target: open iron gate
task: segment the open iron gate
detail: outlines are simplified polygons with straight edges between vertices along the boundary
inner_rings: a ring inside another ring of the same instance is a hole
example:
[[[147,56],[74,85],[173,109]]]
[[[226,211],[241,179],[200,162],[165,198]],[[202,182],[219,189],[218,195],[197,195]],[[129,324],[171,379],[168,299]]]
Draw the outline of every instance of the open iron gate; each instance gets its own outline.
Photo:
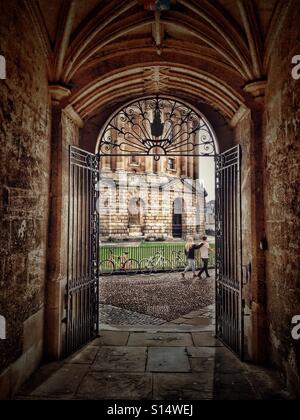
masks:
[[[216,157],[216,266],[216,335],[239,356],[243,359],[243,342],[244,338],[243,327],[242,273],[242,248],[241,215],[241,185],[240,174],[241,152],[240,146],[237,146],[217,156]]]
[[[65,350],[65,355],[70,354],[94,338],[98,334],[99,316],[99,216],[97,205],[99,197],[99,157],[75,147],[70,147],[69,170],[69,203],[68,226],[68,265],[66,295],[66,320],[67,324]],[[243,359],[243,316],[242,293],[242,263],[241,218],[240,153],[240,147],[238,146],[216,156],[216,335]]]
[[[99,322],[98,316],[99,295],[98,291],[99,285],[99,215],[97,209],[99,194],[98,188],[99,174],[99,157],[72,146],[69,150],[69,200],[68,223],[68,263],[66,297],[66,320],[67,324],[65,350],[65,356],[70,354],[91,340],[97,335]]]

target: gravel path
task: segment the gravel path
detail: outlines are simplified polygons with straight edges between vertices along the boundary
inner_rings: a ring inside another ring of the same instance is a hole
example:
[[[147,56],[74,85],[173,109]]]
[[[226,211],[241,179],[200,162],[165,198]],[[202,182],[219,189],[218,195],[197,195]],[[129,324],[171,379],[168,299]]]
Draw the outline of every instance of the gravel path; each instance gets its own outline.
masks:
[[[167,321],[171,321],[192,311],[200,309],[212,304],[214,299],[214,278],[199,280],[191,280],[191,274],[186,275],[186,279],[182,279],[180,273],[165,273],[161,274],[128,276],[117,276],[103,277],[100,282],[100,303],[106,305],[117,307]]]

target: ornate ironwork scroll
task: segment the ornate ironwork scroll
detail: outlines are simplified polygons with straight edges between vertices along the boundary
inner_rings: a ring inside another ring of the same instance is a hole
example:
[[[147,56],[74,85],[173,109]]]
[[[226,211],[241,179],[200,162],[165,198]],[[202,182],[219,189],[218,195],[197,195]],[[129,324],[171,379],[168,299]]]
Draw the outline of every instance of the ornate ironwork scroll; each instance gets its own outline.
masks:
[[[114,116],[111,119],[101,134],[99,142],[99,154],[108,156],[117,155],[129,156],[138,155],[153,156],[157,160],[162,156],[172,156],[189,155],[194,153],[198,156],[216,156],[216,151],[215,142],[213,133],[205,119],[183,103],[167,98],[153,97],[136,101],[126,106]]]

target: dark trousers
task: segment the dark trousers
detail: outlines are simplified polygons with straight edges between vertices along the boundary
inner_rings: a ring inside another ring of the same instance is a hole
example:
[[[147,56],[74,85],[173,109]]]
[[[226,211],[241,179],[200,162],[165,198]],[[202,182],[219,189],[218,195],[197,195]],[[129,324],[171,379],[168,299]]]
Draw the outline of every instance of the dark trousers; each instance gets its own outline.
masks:
[[[208,269],[208,265],[209,259],[204,258],[202,259],[203,263],[203,266],[200,271],[199,274],[200,277],[204,271],[207,277],[209,276]]]

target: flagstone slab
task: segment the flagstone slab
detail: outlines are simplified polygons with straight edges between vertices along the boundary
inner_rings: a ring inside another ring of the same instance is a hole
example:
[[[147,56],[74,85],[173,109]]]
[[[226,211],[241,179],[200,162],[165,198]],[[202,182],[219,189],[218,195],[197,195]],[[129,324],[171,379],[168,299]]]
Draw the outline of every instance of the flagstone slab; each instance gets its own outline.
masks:
[[[125,331],[101,331],[98,338],[97,339],[93,341],[92,345],[99,346],[125,346],[127,343],[129,336],[129,332]]]
[[[248,380],[246,376],[239,372],[233,373],[233,372],[229,374],[219,373],[215,373],[214,386],[214,399],[219,400],[255,400],[259,398],[256,391]]]
[[[191,370],[187,353],[186,348],[182,347],[152,347],[148,349],[148,354],[147,371],[152,372],[189,372]]]
[[[99,350],[99,348],[95,346],[89,345],[72,356],[67,359],[66,358],[66,363],[75,364],[92,364],[94,361]]]
[[[147,354],[147,347],[126,347],[122,346],[118,347],[110,346],[106,346],[101,348],[100,348],[95,361],[91,367],[91,369],[96,371],[117,372],[144,372],[145,370]]]
[[[223,347],[223,345],[219,340],[215,338],[214,334],[211,332],[206,331],[202,332],[193,332],[192,335],[195,347]]]
[[[204,358],[208,359],[209,358],[213,359],[215,358],[216,348],[214,347],[188,347],[187,349],[187,353],[190,358]]]
[[[191,318],[181,318],[184,320],[179,323],[185,324],[197,326],[203,326],[203,327],[212,325],[212,321],[210,318],[198,317],[195,317]],[[175,322],[174,320],[173,322]]]
[[[166,333],[162,332],[160,333],[131,333],[129,339],[128,346],[143,346],[154,347],[156,346],[161,347],[165,346],[172,347],[176,347],[180,346],[184,347],[193,345],[192,339],[190,333]]]
[[[87,365],[73,364],[66,364],[33,391],[29,396],[35,397],[56,398],[63,399],[67,399],[72,397],[76,392],[83,378],[87,373],[89,368]]]
[[[152,375],[145,373],[112,373],[91,371],[84,379],[78,390],[76,396],[79,399],[94,400],[143,400],[152,398]]]
[[[215,364],[216,370],[219,373],[229,374],[233,374],[237,372],[246,373],[247,373],[247,365],[244,363],[239,359],[238,359],[234,353],[224,346],[224,347],[220,348],[216,348],[215,360]]]
[[[191,318],[199,317],[203,316],[204,312],[201,310],[197,311],[194,311],[182,316],[184,318],[193,319]]]
[[[202,373],[159,373],[153,375],[153,400],[176,400],[178,401],[183,400],[211,400],[213,397],[213,376],[212,372]]]
[[[213,359],[207,358],[190,358],[190,364],[192,373],[193,372],[197,372],[205,374],[210,371],[210,372],[214,372],[215,364]]]

